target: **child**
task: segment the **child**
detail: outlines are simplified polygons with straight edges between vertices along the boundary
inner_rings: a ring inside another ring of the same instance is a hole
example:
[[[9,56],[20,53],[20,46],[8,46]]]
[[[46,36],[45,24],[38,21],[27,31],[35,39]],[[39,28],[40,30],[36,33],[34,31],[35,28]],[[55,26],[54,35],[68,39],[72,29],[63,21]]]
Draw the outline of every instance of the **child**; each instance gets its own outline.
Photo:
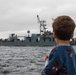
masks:
[[[70,44],[70,39],[72,39],[74,33],[75,25],[74,21],[68,16],[60,16],[58,17],[57,17],[54,21],[52,25],[53,29],[53,34],[57,44],[57,47],[53,48],[49,55],[48,59],[48,63],[44,69],[43,68],[42,75],[76,75],[76,59],[75,52],[73,48]]]

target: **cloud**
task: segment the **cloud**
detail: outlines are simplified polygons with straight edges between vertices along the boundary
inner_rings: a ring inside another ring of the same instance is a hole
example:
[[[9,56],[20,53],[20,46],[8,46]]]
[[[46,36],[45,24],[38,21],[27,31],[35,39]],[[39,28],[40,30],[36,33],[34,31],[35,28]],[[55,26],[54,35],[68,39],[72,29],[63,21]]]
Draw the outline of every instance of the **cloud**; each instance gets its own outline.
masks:
[[[76,0],[69,0],[71,1],[67,0],[68,1],[64,0],[60,1],[62,0],[0,0],[0,30],[1,34],[3,31],[3,33],[5,32],[9,33],[10,32],[21,32],[27,30],[25,31],[30,30],[33,32],[33,29],[35,32],[35,30],[39,31],[39,24],[37,24],[37,17],[35,16],[39,15],[40,16],[40,20],[46,20],[47,26],[48,29],[51,30],[52,30],[51,26],[52,22],[52,18],[55,18],[59,15],[67,15],[71,16],[75,21],[76,19],[76,9],[75,11],[76,5]]]

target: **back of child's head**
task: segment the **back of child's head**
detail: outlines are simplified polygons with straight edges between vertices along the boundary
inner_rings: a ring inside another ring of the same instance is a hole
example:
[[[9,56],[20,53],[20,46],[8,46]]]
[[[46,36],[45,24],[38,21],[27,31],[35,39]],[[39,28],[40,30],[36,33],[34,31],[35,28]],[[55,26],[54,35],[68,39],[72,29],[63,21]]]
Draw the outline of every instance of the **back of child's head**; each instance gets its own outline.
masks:
[[[53,31],[58,39],[63,40],[70,40],[72,38],[74,31],[75,27],[75,23],[71,17],[67,16],[59,16],[55,19],[54,20],[54,21],[52,25],[53,29]]]

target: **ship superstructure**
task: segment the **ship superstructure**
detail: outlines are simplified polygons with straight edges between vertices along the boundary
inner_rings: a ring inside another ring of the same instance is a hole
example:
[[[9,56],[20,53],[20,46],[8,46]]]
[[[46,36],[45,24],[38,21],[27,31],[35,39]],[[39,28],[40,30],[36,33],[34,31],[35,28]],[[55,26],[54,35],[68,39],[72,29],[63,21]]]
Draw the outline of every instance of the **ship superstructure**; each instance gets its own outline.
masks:
[[[8,39],[3,39],[5,40],[0,39],[0,45],[5,46],[47,46],[56,45],[55,41],[53,37],[53,34],[49,31],[45,32],[45,33],[41,35],[39,34],[33,34],[30,36],[24,37],[24,40],[20,40],[16,34],[11,34]]]

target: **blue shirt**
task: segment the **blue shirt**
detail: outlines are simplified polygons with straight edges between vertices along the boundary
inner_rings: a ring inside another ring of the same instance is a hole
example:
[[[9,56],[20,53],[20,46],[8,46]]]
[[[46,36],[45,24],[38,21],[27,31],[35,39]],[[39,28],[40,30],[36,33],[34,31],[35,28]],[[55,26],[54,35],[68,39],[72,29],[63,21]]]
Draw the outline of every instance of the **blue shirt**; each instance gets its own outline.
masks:
[[[76,75],[76,55],[74,50],[72,46],[60,46],[53,48],[53,49],[50,54],[49,56],[49,60],[47,65],[43,71],[42,70],[42,75]]]

